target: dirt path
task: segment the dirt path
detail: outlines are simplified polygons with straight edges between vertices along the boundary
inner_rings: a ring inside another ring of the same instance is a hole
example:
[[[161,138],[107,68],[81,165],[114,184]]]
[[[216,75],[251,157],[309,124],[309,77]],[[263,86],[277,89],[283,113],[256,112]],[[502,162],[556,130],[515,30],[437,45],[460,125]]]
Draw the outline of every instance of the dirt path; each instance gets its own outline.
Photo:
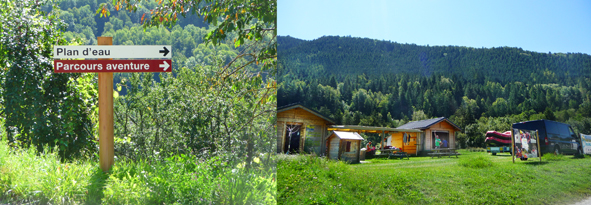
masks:
[[[591,204],[591,197],[587,197],[589,198],[583,200],[576,203],[570,204],[573,205],[587,205]]]

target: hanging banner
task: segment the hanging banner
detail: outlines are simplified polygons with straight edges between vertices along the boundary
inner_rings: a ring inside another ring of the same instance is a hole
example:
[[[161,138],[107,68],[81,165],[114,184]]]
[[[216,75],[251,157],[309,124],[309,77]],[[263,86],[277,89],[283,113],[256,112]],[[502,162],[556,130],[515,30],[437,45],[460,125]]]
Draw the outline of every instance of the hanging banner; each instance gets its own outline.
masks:
[[[537,131],[529,130],[516,129],[512,128],[512,142],[514,151],[512,156],[515,158],[519,158],[522,160],[526,160],[530,158],[535,158],[540,157],[539,146],[539,139]]]
[[[585,154],[591,154],[591,135],[580,134],[581,136],[581,140],[583,148],[584,155]]]

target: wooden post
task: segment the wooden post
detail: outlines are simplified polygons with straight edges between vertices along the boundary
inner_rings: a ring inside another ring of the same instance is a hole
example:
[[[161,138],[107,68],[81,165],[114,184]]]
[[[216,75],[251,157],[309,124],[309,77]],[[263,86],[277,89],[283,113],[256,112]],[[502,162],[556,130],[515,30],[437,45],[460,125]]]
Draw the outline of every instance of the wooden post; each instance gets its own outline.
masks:
[[[419,151],[420,147],[421,142],[422,144],[421,137],[422,133],[415,133],[416,138],[415,141],[415,147],[416,153],[415,151],[415,156],[418,156],[418,154],[420,150]]]
[[[539,141],[540,141],[539,135],[539,131],[537,130],[536,129],[536,134],[537,140],[536,138],[537,146],[537,153],[540,160],[541,163],[542,161],[542,155],[541,153]]]
[[[361,147],[360,149],[361,143],[363,141],[358,141],[357,152],[357,163],[360,163],[360,151]]]
[[[284,150],[284,146],[286,142],[284,142],[288,139],[287,138],[285,134],[286,134],[287,125],[285,121],[284,121],[282,130],[283,128],[281,139],[281,143],[282,141],[280,149],[283,155],[284,154],[286,153],[286,150]]]
[[[515,157],[516,153],[515,152],[516,150],[514,149],[515,145],[515,138],[514,133],[515,135],[514,130],[512,126],[510,131],[511,135],[511,140],[512,160],[514,164],[515,162]]]
[[[380,134],[382,141],[381,139],[380,147],[380,151],[382,152],[382,151],[384,147],[384,145],[385,135],[383,130],[381,134]],[[379,153],[381,154],[383,153],[381,153]]]
[[[100,167],[104,172],[108,172],[111,168],[114,162],[114,131],[113,108],[113,73],[102,73],[98,73],[99,109],[99,155]],[[97,45],[112,45],[112,37],[97,37]]]

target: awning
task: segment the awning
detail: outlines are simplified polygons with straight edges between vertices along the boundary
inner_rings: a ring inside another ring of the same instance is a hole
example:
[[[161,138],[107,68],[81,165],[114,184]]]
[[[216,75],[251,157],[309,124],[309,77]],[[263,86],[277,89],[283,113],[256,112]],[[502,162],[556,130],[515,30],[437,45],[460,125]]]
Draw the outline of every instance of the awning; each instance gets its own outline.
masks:
[[[346,140],[364,140],[358,133],[354,132],[335,131],[333,131],[333,132],[334,134],[341,139]]]
[[[378,133],[396,133],[403,132],[410,133],[412,132],[416,133],[420,133],[424,132],[418,129],[401,129],[385,127],[359,126],[361,125],[332,125],[327,129],[330,131],[338,131],[353,132],[357,132]]]

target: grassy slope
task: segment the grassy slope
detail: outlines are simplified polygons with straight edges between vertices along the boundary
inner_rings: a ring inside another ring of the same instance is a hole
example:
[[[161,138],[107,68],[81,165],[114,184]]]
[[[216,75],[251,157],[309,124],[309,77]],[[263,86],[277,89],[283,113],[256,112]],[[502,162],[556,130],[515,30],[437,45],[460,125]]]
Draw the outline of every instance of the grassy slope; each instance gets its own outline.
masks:
[[[365,204],[372,203],[383,204],[387,203],[396,204],[505,204],[547,204],[572,202],[591,195],[591,158],[576,159],[571,156],[545,157],[541,164],[539,160],[522,161],[518,160],[513,164],[510,155],[493,156],[484,152],[471,152],[460,150],[462,154],[459,158],[447,158],[413,157],[409,160],[389,160],[373,159],[367,164],[348,165],[343,163],[323,160],[313,157],[300,157],[291,160],[281,159],[278,163],[278,180],[279,202],[300,202],[304,204],[316,203],[325,204],[333,203],[344,204]],[[459,164],[478,165],[486,161],[490,166],[482,168],[473,168]]]
[[[186,157],[180,157],[169,159],[161,163],[136,162],[116,161],[110,174],[104,174],[100,169],[96,161],[77,161],[73,163],[61,163],[55,153],[48,153],[38,156],[33,149],[15,151],[8,147],[5,140],[0,140],[0,204],[11,203],[19,203],[86,204],[169,204],[175,203],[186,204],[226,204],[230,203],[237,204],[249,203],[264,204],[275,204],[276,184],[272,169],[235,169],[219,168],[219,163],[214,160],[208,161],[199,161]]]

